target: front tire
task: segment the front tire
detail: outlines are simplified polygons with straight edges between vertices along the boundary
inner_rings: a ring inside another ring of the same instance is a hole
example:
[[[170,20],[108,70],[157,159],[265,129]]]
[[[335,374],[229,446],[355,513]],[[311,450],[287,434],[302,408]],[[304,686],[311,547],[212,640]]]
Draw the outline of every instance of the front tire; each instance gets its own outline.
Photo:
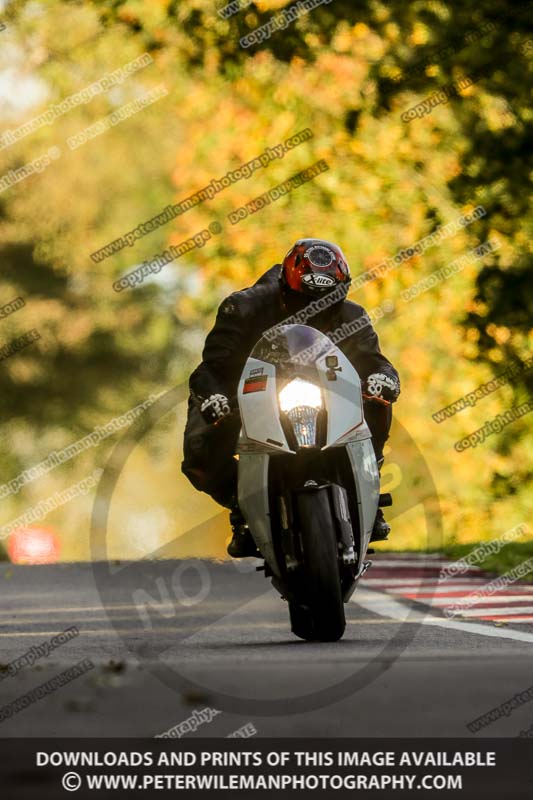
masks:
[[[329,491],[325,488],[297,493],[295,503],[300,533],[302,551],[303,595],[301,603],[290,602],[291,623],[293,632],[302,639],[320,641],[337,641],[343,636],[346,626],[339,568],[338,547],[333,517],[331,511]]]

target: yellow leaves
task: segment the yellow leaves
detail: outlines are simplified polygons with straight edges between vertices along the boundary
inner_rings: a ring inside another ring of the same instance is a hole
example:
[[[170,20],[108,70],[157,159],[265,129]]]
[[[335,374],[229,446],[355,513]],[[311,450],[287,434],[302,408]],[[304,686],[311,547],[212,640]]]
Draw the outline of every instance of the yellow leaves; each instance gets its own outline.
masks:
[[[412,32],[408,38],[409,43],[414,46],[419,45],[427,44],[429,31],[427,27],[421,23],[416,22],[413,28]]]
[[[337,212],[349,214],[354,212],[354,199],[348,196],[342,195],[335,199],[335,205]]]
[[[392,41],[397,41],[400,35],[400,30],[397,24],[393,23],[387,23],[384,27],[386,37]]]
[[[28,350],[20,354],[20,357],[16,358],[11,362],[6,365],[13,380],[20,384],[30,384],[35,381],[36,376],[40,375],[43,379],[47,376],[39,361],[38,354],[36,358],[36,350]]]
[[[476,343],[469,342],[465,344],[463,353],[465,358],[472,359],[476,359],[479,355],[479,349]]]
[[[487,316],[488,310],[487,304],[479,300],[473,298],[465,300],[465,311],[474,314],[481,316]]]
[[[494,323],[490,323],[486,328],[487,332],[498,344],[502,345],[509,341],[511,333],[508,327],[502,326],[498,326]]]
[[[138,22],[138,17],[136,13],[130,8],[124,6],[118,10],[117,15],[120,20],[127,23],[132,24]]]
[[[460,173],[461,140],[451,104],[437,108],[428,118],[405,125],[400,114],[424,97],[405,93],[392,100],[392,112],[375,116],[363,94],[373,87],[367,76],[377,62],[381,78],[396,72],[391,45],[415,50],[427,42],[428,32],[423,24],[403,30],[389,23],[381,37],[363,23],[341,23],[326,47],[322,35],[307,36],[317,60],[309,63],[295,57],[288,63],[276,62],[266,48],[232,69],[229,81],[216,73],[222,53],[209,45],[216,31],[236,35],[215,12],[226,0],[194,0],[172,4],[178,16],[170,21],[161,19],[169,0],[129,0],[121,17],[130,23],[138,17],[149,40],[168,43],[174,36],[179,45],[158,51],[154,64],[114,92],[140,92],[145,83],[162,82],[171,87],[171,96],[74,153],[66,152],[54,169],[34,177],[6,199],[9,222],[2,221],[2,234],[25,242],[22,232],[38,243],[34,254],[54,267],[59,277],[63,268],[76,277],[83,289],[72,289],[59,307],[32,299],[19,317],[29,327],[46,327],[47,337],[35,347],[81,349],[93,328],[118,337],[125,348],[138,346],[143,312],[157,313],[161,307],[187,327],[178,340],[191,359],[178,355],[171,368],[181,375],[198,360],[209,313],[222,295],[249,284],[280,258],[300,235],[320,235],[339,243],[350,261],[354,276],[392,256],[484,200],[482,195],[462,210],[453,206],[445,183]],[[503,471],[510,460],[491,453],[491,443],[461,455],[454,451],[453,443],[505,408],[509,397],[501,390],[438,426],[430,415],[489,378],[488,370],[466,360],[477,355],[479,331],[469,330],[464,341],[455,321],[467,311],[487,314],[483,304],[470,300],[480,262],[407,303],[400,292],[463,254],[469,246],[470,231],[458,233],[350,294],[370,311],[390,299],[395,310],[375,324],[384,353],[399,367],[404,389],[396,412],[414,434],[433,474],[444,506],[446,534],[473,535],[492,524],[479,510],[490,495],[490,469]],[[77,89],[138,55],[139,38],[124,35],[124,24],[99,30],[98,13],[88,6],[65,5],[59,26],[53,14],[46,15],[47,31],[34,44],[39,64],[56,46],[75,68],[60,63],[46,68],[57,71],[61,95]],[[262,167],[97,266],[89,254],[164,209],[169,202],[181,200],[308,126],[315,137]],[[215,222],[220,222],[224,232],[166,268],[162,276],[181,288],[145,303],[141,291],[119,314],[110,284],[114,276]],[[227,215],[320,158],[326,158],[330,170],[233,226]],[[110,111],[113,98],[99,97],[47,128],[30,146],[59,144]],[[193,492],[169,471],[166,486],[150,487],[142,501],[178,503],[178,524],[191,515],[189,499],[209,504]],[[193,8],[207,12],[202,53],[183,23]],[[138,464],[119,503],[125,504],[152,465]],[[102,33],[79,62],[69,48],[96,30]],[[509,338],[509,329],[492,325],[495,361]],[[28,379],[32,358],[11,361],[21,383]],[[186,49],[206,60],[202,70],[184,68]],[[499,256],[511,265],[514,257],[509,237],[501,235]],[[90,292],[96,299],[93,308],[67,308],[69,297],[78,301]],[[400,524],[402,535],[423,527],[416,515]],[[286,0],[260,0],[260,10],[286,7]],[[167,334],[164,321],[152,335],[163,349]],[[529,240],[524,227],[511,243],[525,248]],[[375,8],[377,18],[386,22],[391,11],[383,3]],[[250,9],[239,14],[253,28],[259,19]],[[495,196],[506,191],[506,182],[492,188]],[[436,64],[426,67],[428,77],[438,76]],[[27,61],[28,69],[36,75],[42,67]],[[123,533],[116,550],[124,555]]]
[[[259,22],[257,15],[254,12],[248,11],[244,17],[246,24],[249,28],[256,28]]]
[[[89,313],[84,313],[80,311],[74,315],[70,316],[68,327],[61,329],[62,345],[68,349],[77,347],[85,341],[93,333],[94,327],[94,321]]]
[[[491,348],[487,354],[491,361],[497,363],[501,363],[504,359],[503,353],[499,349],[495,348]]]
[[[338,81],[339,85],[330,85],[329,90],[341,93],[346,87],[346,82],[354,78],[354,59],[344,55],[337,55],[333,53],[327,52],[320,57],[320,68],[330,74],[331,77]],[[322,76],[327,79],[327,75],[322,72]]]
[[[517,247],[521,247],[526,250],[530,248],[531,243],[530,242],[530,238],[526,230],[520,230],[516,232],[515,240]]]
[[[370,34],[370,30],[366,24],[362,22],[358,22],[352,29],[354,36],[358,39],[364,39]]]
[[[149,26],[151,34],[155,25],[162,24],[166,19],[166,15],[168,8],[168,4],[167,0],[150,0],[150,3],[145,3],[144,0],[130,0],[120,8],[117,15],[122,20],[131,24],[139,22],[145,27]]]
[[[184,324],[190,324],[196,321],[198,312],[196,303],[192,297],[185,295],[179,298],[179,304],[177,308],[180,320]]]
[[[355,155],[366,156],[367,152],[367,146],[365,142],[361,139],[357,138],[352,138],[348,143],[348,147]]]
[[[512,127],[516,124],[516,119],[507,103],[503,102],[491,102],[484,102],[484,112],[486,122],[490,130],[495,131]]]
[[[350,29],[344,24],[339,26],[332,38],[331,43],[332,49],[337,53],[346,53],[351,51],[354,41],[357,37],[354,28]]]

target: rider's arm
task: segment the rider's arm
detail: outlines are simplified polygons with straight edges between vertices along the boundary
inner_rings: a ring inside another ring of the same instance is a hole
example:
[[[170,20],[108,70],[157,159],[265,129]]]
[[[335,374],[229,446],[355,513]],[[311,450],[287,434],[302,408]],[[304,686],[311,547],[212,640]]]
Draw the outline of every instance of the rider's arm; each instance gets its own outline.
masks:
[[[347,310],[349,318],[348,322],[354,328],[354,333],[346,337],[339,345],[357,371],[362,381],[366,381],[370,375],[383,374],[399,385],[399,376],[397,371],[381,351],[378,337],[364,309],[355,303],[349,303]]]
[[[249,345],[246,320],[237,297],[230,295],[219,307],[215,323],[206,339],[202,355],[202,361],[190,376],[190,389],[196,400],[204,399],[214,395],[221,394],[230,397],[234,394],[247,352],[244,352]]]

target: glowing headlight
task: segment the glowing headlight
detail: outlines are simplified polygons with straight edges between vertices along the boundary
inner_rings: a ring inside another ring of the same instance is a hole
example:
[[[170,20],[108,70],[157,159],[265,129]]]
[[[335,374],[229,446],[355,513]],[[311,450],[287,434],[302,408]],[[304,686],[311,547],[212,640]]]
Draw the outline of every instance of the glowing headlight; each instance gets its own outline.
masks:
[[[279,393],[279,400],[281,410],[287,413],[299,407],[308,407],[319,410],[322,406],[322,400],[320,390],[318,386],[302,379],[296,378],[286,385]]]
[[[286,413],[291,423],[297,443],[301,447],[308,447],[315,446],[316,442],[318,410],[322,408],[321,392],[318,386],[296,377],[279,392],[279,401],[281,410]]]

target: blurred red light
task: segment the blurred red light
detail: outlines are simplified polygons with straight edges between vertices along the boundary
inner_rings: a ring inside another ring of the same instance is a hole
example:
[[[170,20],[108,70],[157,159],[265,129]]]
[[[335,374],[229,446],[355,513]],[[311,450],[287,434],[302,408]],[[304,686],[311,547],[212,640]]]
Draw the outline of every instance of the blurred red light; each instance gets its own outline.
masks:
[[[60,548],[58,537],[52,529],[39,527],[25,527],[16,529],[10,534],[7,545],[7,552],[12,562],[19,564],[35,564],[54,563],[58,561]]]

